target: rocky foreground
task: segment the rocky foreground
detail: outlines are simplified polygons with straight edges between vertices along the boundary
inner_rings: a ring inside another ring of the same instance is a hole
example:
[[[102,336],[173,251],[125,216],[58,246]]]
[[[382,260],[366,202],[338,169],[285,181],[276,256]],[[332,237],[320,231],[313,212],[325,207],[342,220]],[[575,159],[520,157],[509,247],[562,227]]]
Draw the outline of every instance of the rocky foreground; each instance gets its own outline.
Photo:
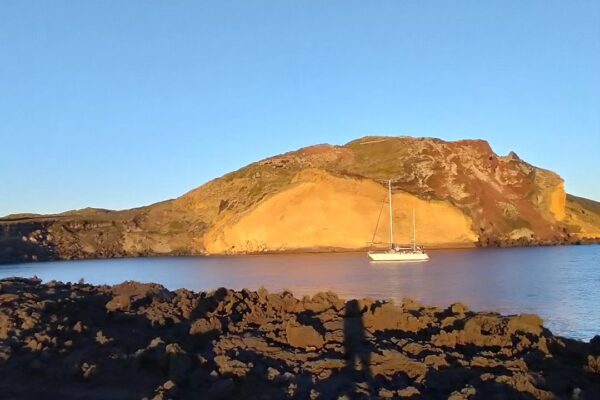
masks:
[[[600,335],[588,343],[557,337],[543,327],[541,319],[535,315],[503,316],[492,313],[473,313],[461,304],[454,304],[446,309],[427,307],[410,300],[398,304],[370,299],[343,301],[332,293],[322,293],[301,300],[286,292],[279,294],[221,289],[208,293],[196,293],[183,289],[171,292],[158,285],[127,282],[112,287],[50,282],[43,284],[37,279],[12,278],[0,281],[0,396],[4,399],[162,399],[287,398],[310,399],[397,398],[474,399],[600,399]]]

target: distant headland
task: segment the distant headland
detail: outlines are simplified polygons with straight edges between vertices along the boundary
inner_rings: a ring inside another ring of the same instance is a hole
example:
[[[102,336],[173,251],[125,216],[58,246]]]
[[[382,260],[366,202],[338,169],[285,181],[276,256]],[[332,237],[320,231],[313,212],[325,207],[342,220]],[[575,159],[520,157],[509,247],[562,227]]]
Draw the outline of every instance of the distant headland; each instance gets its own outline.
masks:
[[[0,218],[0,263],[42,260],[168,255],[246,254],[268,252],[349,251],[365,249],[371,240],[382,202],[386,197],[385,181],[391,178],[395,208],[395,242],[408,242],[411,234],[409,215],[414,208],[419,228],[419,242],[428,247],[468,247],[550,245],[600,242],[600,203],[565,193],[563,179],[555,173],[529,164],[512,152],[504,157],[496,155],[487,142],[482,140],[464,140],[451,142],[430,138],[393,137],[364,137],[341,146],[315,145],[259,161],[206,183],[178,198],[135,209],[116,211],[92,208],[51,215],[21,214]],[[374,236],[374,242],[385,242],[386,231],[381,230]]]

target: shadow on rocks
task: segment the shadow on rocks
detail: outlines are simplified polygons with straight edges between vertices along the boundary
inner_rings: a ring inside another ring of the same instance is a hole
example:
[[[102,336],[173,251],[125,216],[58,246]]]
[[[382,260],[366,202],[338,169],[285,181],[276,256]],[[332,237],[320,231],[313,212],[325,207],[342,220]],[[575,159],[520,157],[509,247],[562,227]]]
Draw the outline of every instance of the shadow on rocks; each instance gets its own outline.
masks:
[[[346,363],[346,369],[351,377],[356,387],[356,382],[366,382],[369,392],[375,393],[372,373],[370,368],[371,360],[371,354],[367,340],[365,327],[362,318],[362,314],[357,300],[351,300],[346,302],[345,308],[344,325],[344,344]]]

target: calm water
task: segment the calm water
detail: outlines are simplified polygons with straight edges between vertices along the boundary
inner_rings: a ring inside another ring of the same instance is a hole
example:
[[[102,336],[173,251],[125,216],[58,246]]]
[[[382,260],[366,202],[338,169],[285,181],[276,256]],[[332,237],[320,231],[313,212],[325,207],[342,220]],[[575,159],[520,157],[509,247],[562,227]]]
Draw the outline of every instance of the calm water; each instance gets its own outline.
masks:
[[[527,312],[540,314],[555,334],[587,340],[600,332],[600,245],[587,246],[499,249],[440,250],[430,252],[431,260],[425,263],[393,264],[371,264],[364,253],[246,256],[232,257],[198,257],[95,260],[20,264],[0,266],[0,277],[37,275],[45,281],[51,279],[75,282],[83,277],[86,282],[97,284],[113,284],[128,280],[160,283],[170,289],[185,288],[196,290],[209,290],[223,286],[236,289],[247,288],[256,289],[263,286],[272,291],[290,290],[299,296],[331,289],[345,298],[363,297],[392,298],[399,302],[403,297],[410,297],[427,304],[445,306],[457,301],[463,302],[475,310],[492,310],[507,314]]]

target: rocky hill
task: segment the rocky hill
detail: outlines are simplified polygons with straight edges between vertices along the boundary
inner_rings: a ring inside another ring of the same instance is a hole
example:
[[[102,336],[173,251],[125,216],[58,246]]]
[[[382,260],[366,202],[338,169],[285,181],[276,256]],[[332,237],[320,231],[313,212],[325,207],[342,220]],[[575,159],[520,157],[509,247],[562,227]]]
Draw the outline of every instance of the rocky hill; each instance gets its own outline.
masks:
[[[0,220],[0,262],[31,260],[178,254],[237,254],[261,252],[354,250],[365,249],[372,240],[377,244],[386,242],[389,228],[384,213],[373,236],[387,194],[387,180],[392,179],[396,243],[410,240],[412,209],[416,214],[419,242],[430,247],[504,246],[596,242],[600,241],[600,203],[565,194],[563,180],[555,173],[530,165],[513,153],[499,157],[484,140],[467,140],[450,142],[429,138],[392,137],[365,137],[342,146],[322,145],[312,146],[257,162],[209,182],[176,199],[140,208],[121,211],[87,209],[46,216],[27,214],[8,216]]]

